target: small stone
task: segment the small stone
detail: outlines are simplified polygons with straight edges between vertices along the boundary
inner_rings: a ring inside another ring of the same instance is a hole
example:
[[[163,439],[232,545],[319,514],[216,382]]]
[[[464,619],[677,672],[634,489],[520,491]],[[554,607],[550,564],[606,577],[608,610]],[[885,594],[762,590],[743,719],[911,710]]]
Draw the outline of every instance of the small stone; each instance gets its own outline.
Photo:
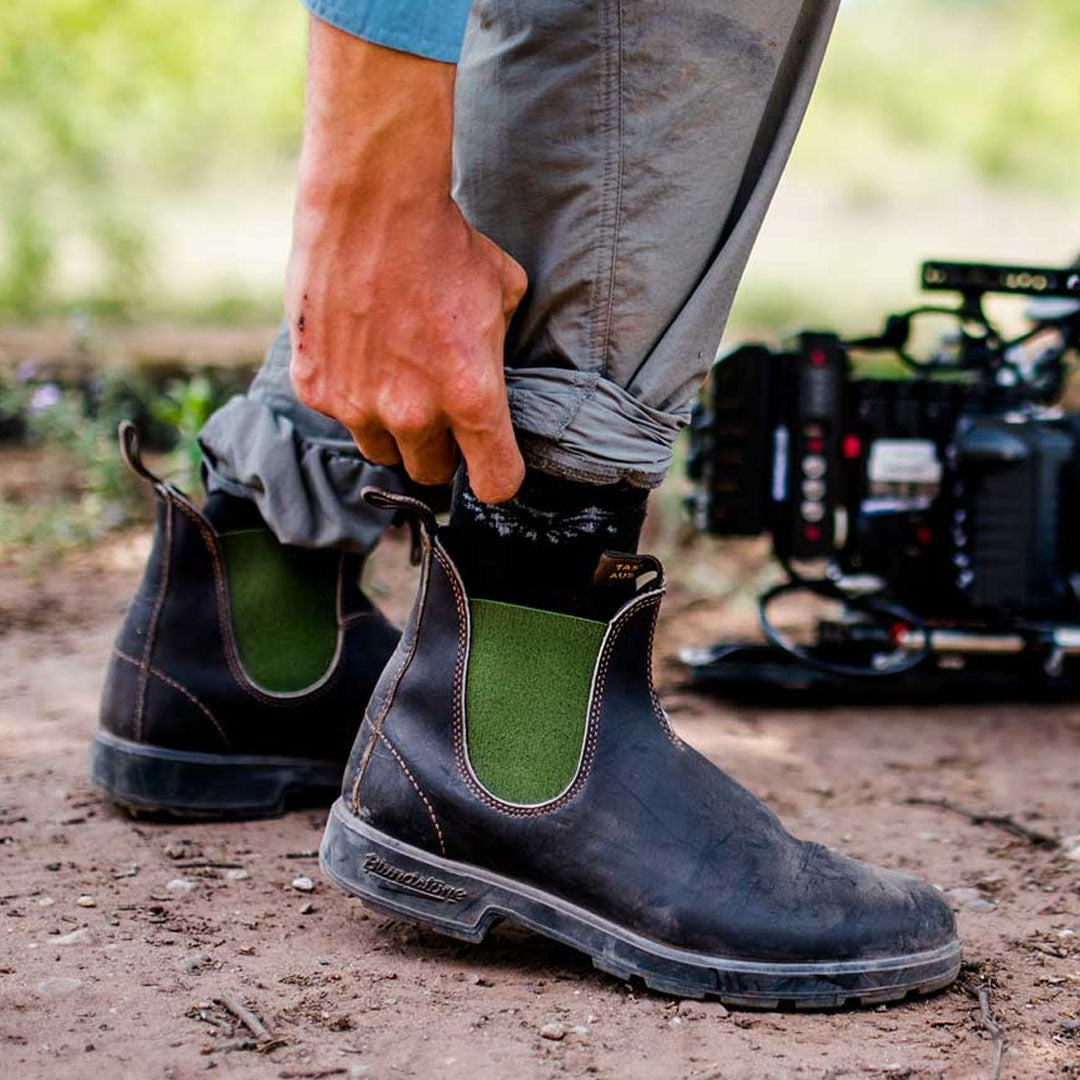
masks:
[[[666,1021],[667,1028],[674,1030],[682,1026],[682,1020],[677,1016],[673,1016]]]
[[[1080,834],[1062,838],[1061,843],[1061,849],[1065,857],[1074,860],[1080,860]]]
[[[112,872],[113,879],[124,879],[133,877],[137,875],[139,869],[137,863],[130,863],[125,866]]]
[[[474,985],[485,988],[490,988],[494,986],[494,982],[483,976],[478,975],[474,980]]]
[[[96,937],[90,929],[84,927],[71,932],[65,935],[54,937],[49,939],[48,944],[63,946],[69,946],[92,945],[96,943]]]
[[[186,957],[182,962],[182,968],[185,973],[190,974],[197,974],[204,968],[211,964],[212,959],[207,953],[199,953]]]
[[[299,910],[299,914],[306,915],[314,913],[316,909],[312,903],[308,901],[301,906]]]
[[[1060,1022],[1059,1026],[1064,1032],[1073,1033],[1080,1031],[1080,1019],[1068,1018]]]
[[[184,878],[175,878],[166,883],[166,889],[170,892],[177,896],[183,896],[188,895],[194,891],[196,887],[195,882]]]
[[[250,879],[250,874],[245,868],[231,868],[225,872],[226,879],[232,881],[240,881]]]
[[[703,1019],[707,1014],[701,1004],[690,1000],[685,999],[680,1001],[677,1007],[677,1015],[686,1019],[693,1020]]]
[[[313,892],[315,888],[315,884],[311,878],[306,876],[300,876],[292,880],[291,887],[299,892],[309,893]]]
[[[35,986],[35,991],[39,996],[50,997],[64,996],[80,989],[83,984],[79,979],[67,977],[52,977],[41,981]]]
[[[542,1026],[539,1030],[540,1037],[552,1041],[559,1041],[564,1039],[566,1033],[565,1028],[561,1023],[555,1022],[551,1022]]]
[[[252,946],[241,946],[237,948],[238,955],[251,956],[255,955],[255,948]]]
[[[76,902],[77,906],[84,908],[95,908],[97,905],[95,900],[90,895],[82,895],[77,898]]]
[[[58,862],[51,862],[44,864],[44,870],[52,872],[58,872],[61,868],[61,864]]]
[[[944,895],[954,910],[965,910],[977,913],[983,913],[994,910],[997,905],[983,896],[978,889],[967,887],[959,887],[944,891]]]
[[[37,902],[39,906],[45,907],[55,905],[55,899],[49,896],[44,896],[37,899]]]
[[[719,1019],[727,1018],[730,1015],[728,1009],[721,1003],[715,1003],[710,1006],[710,1010],[715,1017]]]
[[[349,1068],[349,1080],[367,1080],[371,1075],[370,1067],[363,1063],[352,1063]]]
[[[383,1004],[389,1006],[394,1006],[398,1004],[398,997],[388,997],[383,1000]]]
[[[578,1024],[571,1029],[574,1034],[581,1037],[587,1037],[591,1035],[591,1029],[586,1025],[582,1024]]]

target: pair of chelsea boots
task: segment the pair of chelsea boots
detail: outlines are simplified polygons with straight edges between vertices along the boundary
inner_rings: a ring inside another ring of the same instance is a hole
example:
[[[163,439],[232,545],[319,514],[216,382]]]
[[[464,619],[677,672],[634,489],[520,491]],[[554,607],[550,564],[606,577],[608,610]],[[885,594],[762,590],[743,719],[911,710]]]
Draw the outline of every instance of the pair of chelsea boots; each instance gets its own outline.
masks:
[[[193,816],[250,816],[280,812],[288,799],[339,789],[324,835],[320,858],[328,877],[376,909],[476,943],[504,919],[580,949],[601,969],[622,978],[637,975],[655,990],[760,1007],[823,1007],[893,1000],[938,989],[956,978],[961,958],[952,915],[939,892],[899,873],[878,869],[791,836],[759,800],[677,737],[658,700],[651,679],[652,644],[663,587],[663,569],[651,556],[607,555],[600,560],[586,619],[521,608],[473,597],[458,567],[469,563],[460,537],[438,525],[426,505],[406,496],[368,491],[374,505],[411,517],[422,541],[422,578],[413,610],[400,637],[364,597],[357,584],[358,560],[337,554],[334,570],[300,555],[293,571],[332,582],[318,595],[333,631],[288,681],[270,685],[289,659],[260,654],[257,638],[275,627],[246,624],[237,609],[253,602],[230,573],[230,549],[247,529],[217,528],[179,492],[145,473],[128,431],[125,456],[154,485],[159,501],[157,532],[145,579],[120,632],[93,750],[93,777],[114,799],[130,807]]]

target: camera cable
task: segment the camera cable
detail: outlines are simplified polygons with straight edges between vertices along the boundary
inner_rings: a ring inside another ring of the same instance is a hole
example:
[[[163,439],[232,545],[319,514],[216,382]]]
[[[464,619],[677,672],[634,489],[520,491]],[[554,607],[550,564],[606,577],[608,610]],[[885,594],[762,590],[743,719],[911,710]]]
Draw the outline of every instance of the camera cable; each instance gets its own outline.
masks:
[[[909,610],[878,595],[854,596],[827,578],[809,579],[802,576],[785,557],[778,556],[778,560],[788,576],[787,580],[774,586],[761,595],[758,601],[759,626],[769,643],[808,666],[838,677],[874,678],[892,677],[909,672],[924,662],[932,653],[929,630],[920,618]],[[921,639],[919,647],[901,659],[878,667],[844,664],[824,659],[798,643],[774,625],[769,616],[769,607],[779,597],[806,590],[825,599],[844,603],[849,609],[861,612],[879,620],[902,624],[918,633]]]

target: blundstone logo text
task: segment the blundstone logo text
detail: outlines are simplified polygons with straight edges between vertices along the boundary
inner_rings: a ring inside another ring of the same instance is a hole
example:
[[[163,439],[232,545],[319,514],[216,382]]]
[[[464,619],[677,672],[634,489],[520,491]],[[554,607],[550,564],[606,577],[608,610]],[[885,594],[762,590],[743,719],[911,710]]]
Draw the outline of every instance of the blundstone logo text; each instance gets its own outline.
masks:
[[[427,876],[403,870],[390,864],[372,851],[364,857],[363,866],[366,871],[383,879],[403,889],[444,902],[457,903],[467,898],[466,889],[452,886],[432,876]]]

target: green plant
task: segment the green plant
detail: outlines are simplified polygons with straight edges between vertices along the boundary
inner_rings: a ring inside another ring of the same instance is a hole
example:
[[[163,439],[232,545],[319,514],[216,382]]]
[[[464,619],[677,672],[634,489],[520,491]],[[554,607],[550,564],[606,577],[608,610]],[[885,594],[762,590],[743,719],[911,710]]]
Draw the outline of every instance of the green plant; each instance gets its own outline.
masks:
[[[172,454],[175,464],[180,486],[190,490],[199,485],[202,456],[198,441],[198,434],[218,402],[213,383],[204,375],[196,375],[186,380],[173,380],[165,393],[153,400],[150,407],[153,416],[171,426],[177,434],[177,445]]]

